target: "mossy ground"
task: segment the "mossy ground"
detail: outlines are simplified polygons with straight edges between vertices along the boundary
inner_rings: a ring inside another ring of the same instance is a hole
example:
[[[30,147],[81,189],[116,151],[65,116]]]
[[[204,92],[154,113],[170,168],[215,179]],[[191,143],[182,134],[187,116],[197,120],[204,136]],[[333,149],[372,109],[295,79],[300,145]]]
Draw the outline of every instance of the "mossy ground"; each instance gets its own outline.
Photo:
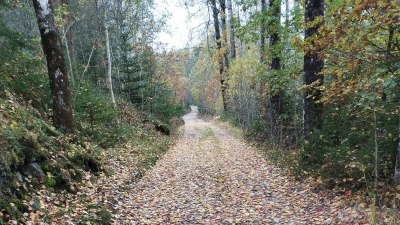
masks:
[[[95,127],[86,128],[83,122],[76,133],[65,135],[53,128],[48,113],[40,112],[27,101],[18,98],[11,92],[3,90],[0,94],[0,225],[12,221],[53,221],[63,212],[68,201],[75,202],[78,209],[85,204],[85,197],[76,194],[90,183],[95,183],[97,179],[106,180],[108,176],[118,175],[109,162],[118,160],[125,163],[134,165],[135,171],[135,179],[141,177],[148,169],[152,167],[173,142],[174,136],[162,135],[154,129],[153,122],[143,123],[146,119],[132,107],[127,108],[121,115],[119,122],[97,123]],[[99,203],[85,206],[90,213],[82,218],[80,222],[107,224],[111,215],[103,205]],[[45,177],[32,177],[21,172],[23,167],[29,163],[37,163],[44,172]],[[172,126],[177,126],[174,121]],[[71,208],[68,212],[74,212]]]

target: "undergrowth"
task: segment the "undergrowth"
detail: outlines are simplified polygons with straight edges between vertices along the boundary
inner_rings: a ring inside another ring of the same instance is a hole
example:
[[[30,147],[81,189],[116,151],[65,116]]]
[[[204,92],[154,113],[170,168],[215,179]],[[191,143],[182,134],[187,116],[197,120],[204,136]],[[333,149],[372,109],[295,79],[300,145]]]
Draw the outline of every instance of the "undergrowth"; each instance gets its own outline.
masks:
[[[85,96],[86,100],[76,101],[75,106],[75,114],[78,119],[78,130],[72,134],[64,134],[56,130],[52,125],[45,107],[40,107],[44,104],[34,104],[23,95],[11,89],[2,89],[0,95],[0,224],[16,221],[21,221],[33,211],[31,194],[44,188],[50,193],[55,193],[61,196],[66,193],[74,193],[76,189],[73,184],[80,182],[85,171],[97,175],[101,173],[112,175],[112,170],[105,171],[103,164],[109,160],[110,149],[118,149],[121,156],[126,143],[138,150],[132,155],[137,161],[136,167],[137,171],[136,178],[140,178],[146,171],[150,169],[167,150],[173,142],[173,136],[163,135],[155,129],[155,124],[161,124],[156,117],[149,117],[139,112],[132,106],[120,100],[124,107],[119,111],[112,108],[104,96],[83,94],[78,99]],[[89,220],[90,223],[108,224],[109,216],[106,210],[100,210],[94,220]],[[168,124],[162,123],[170,129],[174,129],[180,125],[182,121],[173,118]],[[93,108],[93,116],[87,113],[88,106]],[[38,167],[38,170],[28,170],[30,166]],[[38,203],[37,212],[43,211]]]
[[[349,205],[355,204],[359,207],[367,207],[369,210],[369,219],[372,224],[398,224],[400,220],[399,207],[400,209],[400,186],[396,186],[384,180],[377,183],[377,189],[375,189],[373,179],[366,174],[371,172],[371,167],[367,168],[361,163],[349,163],[341,168],[331,168],[334,164],[328,162],[344,163],[341,159],[340,149],[331,148],[331,152],[336,152],[337,156],[329,155],[323,156],[313,155],[313,158],[325,159],[325,165],[319,165],[315,162],[305,161],[305,155],[310,154],[310,149],[298,148],[285,149],[273,146],[267,143],[267,140],[261,141],[260,137],[255,135],[251,130],[244,130],[234,123],[228,115],[218,116],[219,125],[226,127],[236,136],[241,136],[252,145],[256,146],[265,157],[277,166],[286,171],[288,175],[299,181],[313,181],[313,192],[326,192],[332,195],[343,195],[347,197]],[[314,153],[318,154],[327,149],[322,149],[314,146]],[[316,134],[315,137],[320,136]]]

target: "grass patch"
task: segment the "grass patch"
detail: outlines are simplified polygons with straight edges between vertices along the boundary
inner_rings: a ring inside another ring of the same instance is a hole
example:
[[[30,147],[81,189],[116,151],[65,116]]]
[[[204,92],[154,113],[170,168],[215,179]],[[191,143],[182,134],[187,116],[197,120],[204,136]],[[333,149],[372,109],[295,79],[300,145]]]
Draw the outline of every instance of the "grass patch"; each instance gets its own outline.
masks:
[[[202,140],[213,138],[215,137],[215,135],[212,129],[208,127],[203,129],[204,128],[201,128],[195,127],[195,131],[196,129],[199,133],[199,139]]]
[[[143,134],[141,138],[135,140],[132,144],[136,150],[132,153],[132,157],[133,157],[136,164],[135,174],[135,178],[139,179],[140,178],[157,163],[157,162],[167,151],[174,142],[175,139],[168,136],[162,135],[157,132],[155,133],[149,133]]]

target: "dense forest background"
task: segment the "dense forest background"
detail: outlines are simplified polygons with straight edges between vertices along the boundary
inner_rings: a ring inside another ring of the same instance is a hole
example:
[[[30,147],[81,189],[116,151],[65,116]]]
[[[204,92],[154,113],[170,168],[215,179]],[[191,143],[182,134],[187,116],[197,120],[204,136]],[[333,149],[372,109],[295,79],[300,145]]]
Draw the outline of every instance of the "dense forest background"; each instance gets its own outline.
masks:
[[[271,157],[303,174],[313,173],[322,175],[335,184],[351,181],[349,185],[365,185],[376,178],[380,182],[392,182],[394,177],[396,154],[399,136],[399,31],[399,1],[334,1],[250,1],[236,2],[235,10],[231,11],[224,1],[209,2],[210,18],[220,22],[220,27],[209,27],[209,35],[201,45],[190,51],[189,57],[188,78],[190,85],[190,100],[197,104],[204,113],[219,114],[226,119],[232,121],[246,131],[250,137],[260,142],[269,149],[277,149],[269,153]]]
[[[23,201],[33,187],[39,189],[44,185],[56,191],[70,189],[72,183],[81,180],[85,172],[96,173],[101,171],[103,161],[110,158],[108,149],[128,143],[133,139],[138,146],[145,143],[149,151],[138,154],[144,171],[153,165],[173,141],[170,134],[176,132],[183,112],[190,105],[197,105],[202,113],[217,116],[242,128],[249,139],[259,144],[269,158],[298,178],[313,177],[320,183],[320,187],[344,192],[361,190],[378,206],[390,205],[396,211],[399,202],[398,187],[400,180],[400,88],[400,2],[396,0],[293,0],[248,1],[234,0],[181,1],[183,7],[199,9],[193,16],[204,19],[204,24],[194,31],[200,44],[179,50],[164,49],[155,36],[164,29],[167,16],[156,13],[154,1],[126,0],[52,0],[2,0],[0,4],[0,194],[1,222],[23,217],[23,212],[31,209]],[[58,65],[63,64],[62,76],[53,68],[46,49],[53,45],[49,52],[60,50]],[[26,178],[32,186],[20,188]],[[68,101],[59,100],[65,93],[69,93]],[[55,91],[63,83],[62,93]],[[44,42],[51,36],[55,42]],[[47,12],[43,7],[43,3],[50,7]]]
[[[245,130],[249,139],[256,141],[265,151],[269,158],[299,177],[313,176],[326,187],[338,190],[366,190],[372,202],[382,206],[383,202],[398,205],[398,197],[393,192],[399,182],[400,149],[399,134],[399,75],[400,67],[399,24],[400,1],[351,1],[345,0],[295,1],[265,0],[257,1],[232,1],[222,1],[205,1],[201,3],[187,3],[192,7],[204,6],[214,27],[207,23],[208,34],[200,45],[189,52],[188,78],[190,86],[190,101],[199,106],[204,114],[221,115],[221,119],[230,121]]]

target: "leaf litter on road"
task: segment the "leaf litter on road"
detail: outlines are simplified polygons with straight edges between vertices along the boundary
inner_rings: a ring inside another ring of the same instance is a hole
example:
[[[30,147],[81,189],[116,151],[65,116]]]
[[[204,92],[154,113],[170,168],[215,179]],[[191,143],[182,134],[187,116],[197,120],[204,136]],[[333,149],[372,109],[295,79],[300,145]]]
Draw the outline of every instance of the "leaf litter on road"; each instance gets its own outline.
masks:
[[[177,145],[170,150],[133,188],[120,205],[120,210],[114,223],[121,224],[289,224],[367,224],[367,216],[356,208],[345,207],[344,196],[328,197],[311,192],[310,182],[300,183],[288,178],[282,171],[263,158],[257,151],[238,138],[231,135],[226,129],[219,127],[212,123],[203,121],[197,117],[196,110],[185,116],[185,133]]]
[[[64,193],[51,193],[44,189],[36,193],[29,205],[32,213],[26,214],[25,223],[34,224],[44,218],[50,219],[55,224],[69,224],[101,222],[104,216],[99,213],[105,210],[112,213],[111,224],[282,224],[289,225],[312,224],[368,224],[368,209],[347,205],[346,196],[329,196],[311,192],[313,185],[312,181],[299,182],[293,179],[267,160],[254,148],[230,133],[227,129],[210,122],[205,122],[197,117],[197,111],[195,110],[185,116],[185,132],[176,145],[163,156],[151,170],[147,171],[141,179],[137,179],[138,175],[137,165],[141,160],[137,157],[148,157],[136,153],[147,146],[127,145],[105,153],[107,174],[102,174],[96,179],[85,171],[82,184],[71,184],[76,190],[76,194]]]

